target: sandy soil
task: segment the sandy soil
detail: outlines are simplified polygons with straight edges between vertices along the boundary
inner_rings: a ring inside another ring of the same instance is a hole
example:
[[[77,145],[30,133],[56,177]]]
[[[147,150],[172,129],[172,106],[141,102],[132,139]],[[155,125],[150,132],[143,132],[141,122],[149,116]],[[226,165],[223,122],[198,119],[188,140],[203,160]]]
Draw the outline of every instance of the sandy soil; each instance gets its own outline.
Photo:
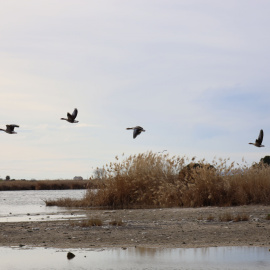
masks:
[[[158,209],[120,210],[106,211],[108,210],[85,210],[89,218],[97,218],[103,221],[103,226],[99,227],[84,227],[78,226],[79,221],[52,221],[8,223],[0,223],[0,246],[13,246],[24,245],[50,247],[66,248],[132,247],[136,246],[145,247],[161,247],[165,248],[194,247],[225,246],[270,246],[270,220],[266,220],[266,216],[270,213],[270,206],[255,205],[257,206],[226,207],[182,208]],[[238,214],[242,215],[246,214],[249,218],[249,221],[234,222],[220,222],[218,218],[226,213],[228,213],[234,216]],[[108,224],[111,221],[120,219],[124,222],[124,226],[114,226]]]

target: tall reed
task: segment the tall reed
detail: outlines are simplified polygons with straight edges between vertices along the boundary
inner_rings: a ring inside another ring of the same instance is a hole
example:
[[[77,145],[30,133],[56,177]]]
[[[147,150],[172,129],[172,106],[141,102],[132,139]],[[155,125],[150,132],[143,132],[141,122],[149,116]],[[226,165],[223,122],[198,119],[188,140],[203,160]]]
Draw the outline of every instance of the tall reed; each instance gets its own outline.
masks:
[[[212,165],[208,164],[205,160],[201,160],[195,163],[195,157],[190,162],[187,158],[174,156],[170,158],[168,154],[163,155],[150,152],[130,156],[120,161],[116,156],[116,161],[107,165],[101,169],[106,172],[99,184],[96,192],[88,190],[86,196],[80,202],[80,206],[115,208],[165,207],[183,206],[187,207],[210,206],[223,206],[247,204],[270,204],[270,166],[266,166],[262,165],[249,167],[244,164],[243,166],[235,166],[235,162],[229,163],[229,159],[213,160]],[[68,206],[72,206],[72,201],[69,202]],[[78,206],[78,200],[73,202]]]

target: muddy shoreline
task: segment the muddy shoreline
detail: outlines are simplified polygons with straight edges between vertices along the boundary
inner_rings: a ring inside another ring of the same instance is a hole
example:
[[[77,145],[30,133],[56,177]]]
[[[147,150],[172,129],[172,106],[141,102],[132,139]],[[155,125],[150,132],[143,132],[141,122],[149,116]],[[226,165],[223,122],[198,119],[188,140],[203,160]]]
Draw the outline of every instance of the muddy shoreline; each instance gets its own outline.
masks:
[[[77,248],[94,248],[119,247],[123,248],[130,247],[177,248],[185,248],[227,246],[263,246],[270,247],[270,220],[265,219],[270,212],[270,206],[256,205],[251,206],[223,207],[181,208],[118,210],[80,210],[75,213],[79,214],[86,213],[89,218],[96,218],[101,220],[103,225],[99,227],[95,226],[89,227],[84,227],[78,226],[78,221],[71,220],[49,221],[15,222],[6,222],[0,223],[0,246],[15,246],[24,245],[36,247]],[[219,217],[227,213],[236,216],[237,214],[249,216],[249,220],[237,222],[229,221],[221,222]],[[123,226],[113,226],[108,223],[115,220],[123,220]]]

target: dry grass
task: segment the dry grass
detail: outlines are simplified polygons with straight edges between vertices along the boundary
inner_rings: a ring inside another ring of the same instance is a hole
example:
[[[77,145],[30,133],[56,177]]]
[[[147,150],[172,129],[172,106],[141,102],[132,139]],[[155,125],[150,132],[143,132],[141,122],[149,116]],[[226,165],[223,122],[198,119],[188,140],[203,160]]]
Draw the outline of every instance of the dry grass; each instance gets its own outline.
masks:
[[[77,189],[96,188],[97,184],[96,186],[97,181],[93,180],[92,181],[80,180],[29,180],[31,181],[23,180],[11,180],[9,181],[0,181],[0,191],[15,190],[56,190],[73,189]]]
[[[83,220],[78,223],[75,224],[81,227],[89,227],[98,226],[102,226],[103,224],[102,220],[101,220],[97,218],[91,218],[89,219]]]
[[[56,205],[60,207],[81,207],[83,206],[82,201],[83,200],[78,200],[67,198],[62,198],[55,200],[51,200],[45,201],[47,207],[48,206],[54,206]]]
[[[110,225],[115,226],[123,226],[124,224],[122,220],[120,219],[116,219],[118,220],[113,220],[109,222]]]
[[[70,224],[73,226],[88,227],[99,226],[103,226],[104,224],[102,220],[98,218],[96,218],[90,217],[92,218],[85,219],[78,222],[79,221],[72,221]],[[124,226],[124,222],[120,219],[116,219],[108,222],[109,225],[114,226]]]
[[[220,214],[219,220],[223,222],[226,222],[233,221],[233,215],[231,213],[227,212],[225,213],[221,215]]]
[[[243,213],[244,214],[237,214],[237,216],[235,216],[233,220],[234,222],[247,221],[249,220],[249,216],[247,214]]]
[[[270,204],[270,166],[254,166],[248,167],[245,165],[236,167],[234,163],[229,163],[229,159],[213,161],[212,165],[208,164],[203,160],[194,163],[195,157],[190,161],[184,157],[174,157],[170,158],[168,154],[163,155],[148,152],[141,154],[135,155],[125,158],[120,162],[116,156],[116,161],[105,166],[102,170],[105,171],[103,180],[99,182],[97,193],[89,190],[84,198],[79,201],[66,201],[68,205],[62,205],[62,201],[58,202],[63,206],[75,206],[117,208],[182,207],[219,206],[233,206],[247,204]],[[56,201],[54,205],[60,205]]]
[[[207,221],[213,221],[214,219],[214,218],[211,214],[207,217]]]
[[[225,213],[219,217],[219,220],[223,222],[227,222],[231,221],[238,222],[243,221],[247,221],[249,220],[249,216],[248,215],[244,213],[240,214],[239,213],[235,216],[231,213],[229,212],[227,212]]]

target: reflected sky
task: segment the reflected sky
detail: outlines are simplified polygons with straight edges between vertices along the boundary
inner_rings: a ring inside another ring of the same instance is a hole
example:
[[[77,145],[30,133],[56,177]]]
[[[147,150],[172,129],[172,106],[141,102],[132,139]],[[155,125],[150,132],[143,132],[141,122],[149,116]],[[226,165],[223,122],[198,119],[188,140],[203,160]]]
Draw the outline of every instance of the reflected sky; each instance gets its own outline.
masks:
[[[70,212],[73,210],[60,207],[46,207],[45,202],[47,200],[51,200],[69,197],[67,198],[81,199],[85,194],[86,190],[27,190],[25,191],[0,191],[0,222],[12,222],[27,221],[31,218],[31,221],[46,219],[48,215],[56,214],[66,212]]]
[[[2,247],[0,251],[1,268],[4,269],[68,269],[115,269],[119,270],[124,269],[163,269],[167,270],[172,269],[242,269],[269,269],[270,265],[270,255],[269,248],[257,247],[222,247],[178,249],[133,248],[121,249],[99,249],[101,250],[86,249],[72,250],[35,248],[31,249],[26,247],[20,248],[6,248]],[[68,250],[75,254],[75,258],[71,260],[66,259]]]

